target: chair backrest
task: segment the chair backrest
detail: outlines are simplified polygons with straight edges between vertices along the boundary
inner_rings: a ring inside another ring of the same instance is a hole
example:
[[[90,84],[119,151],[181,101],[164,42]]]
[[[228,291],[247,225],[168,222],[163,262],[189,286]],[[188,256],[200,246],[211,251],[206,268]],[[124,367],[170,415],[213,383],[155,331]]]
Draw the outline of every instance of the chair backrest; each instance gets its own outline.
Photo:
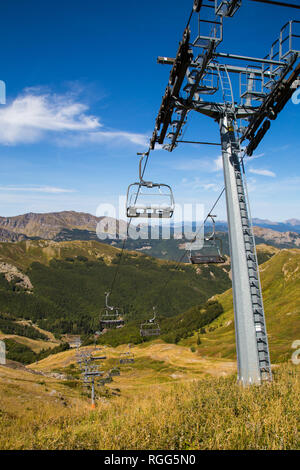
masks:
[[[161,184],[151,183],[151,186],[149,183],[133,183],[128,188],[126,205],[127,217],[156,218],[171,218],[173,215],[175,207],[175,203],[173,193],[171,187],[165,184]]]

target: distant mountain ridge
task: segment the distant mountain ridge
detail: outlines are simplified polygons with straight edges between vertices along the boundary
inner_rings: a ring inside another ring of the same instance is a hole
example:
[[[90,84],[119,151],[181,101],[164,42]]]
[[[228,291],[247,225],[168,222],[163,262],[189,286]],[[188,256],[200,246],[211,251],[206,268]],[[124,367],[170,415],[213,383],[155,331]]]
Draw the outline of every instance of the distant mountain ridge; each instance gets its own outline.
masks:
[[[267,228],[281,232],[293,231],[294,232],[300,233],[300,220],[296,219],[297,218],[287,220],[283,222],[278,222],[267,220],[268,219],[253,218],[252,221],[253,225],[260,227]],[[216,227],[218,231],[227,231],[228,227],[227,221],[216,220]],[[189,221],[185,223],[185,228],[187,231],[192,230],[192,222]],[[173,227],[180,228],[183,222],[173,223]],[[207,222],[206,226],[211,226],[211,224]]]
[[[97,217],[88,213],[72,211],[50,213],[32,213],[11,217],[0,217],[0,242],[17,242],[29,240],[51,240],[55,242],[72,241],[100,241],[121,248],[123,243],[122,239],[116,240],[116,233],[125,234],[127,230],[127,221],[118,220],[108,217]],[[300,221],[296,219],[291,219],[284,222],[273,222],[261,219],[253,219],[255,236],[258,243],[265,243],[280,248],[300,248]],[[150,240],[145,237],[137,240],[129,239],[126,244],[128,249],[141,251],[158,258],[176,260],[181,254],[184,247],[184,240],[178,237],[181,230],[182,223],[173,223],[174,237],[169,240],[163,240],[157,236]],[[215,227],[223,241],[223,247],[225,254],[229,254],[228,239],[227,234],[228,226],[226,221],[219,221]],[[196,231],[191,222],[184,225],[184,233]],[[97,233],[97,226],[100,221],[100,232],[106,235],[99,240]],[[140,224],[141,230],[145,230],[145,224]],[[211,228],[209,223],[206,227],[208,232]],[[105,238],[108,233],[110,237]]]
[[[31,213],[10,217],[0,217],[0,229],[6,231],[7,239],[4,240],[5,232],[2,233],[2,241],[18,241],[28,238],[39,238],[49,240],[54,240],[57,236],[60,241],[59,233],[63,231],[82,230],[95,233],[97,224],[105,219],[108,222],[107,229],[110,234],[110,225],[113,226],[114,219],[107,217],[97,217],[87,213],[72,211],[61,211],[63,212],[45,213]],[[126,230],[126,223],[122,221],[117,221],[117,229],[119,226],[121,232]],[[18,240],[15,234],[18,234],[21,238]]]
[[[284,222],[277,222],[255,218],[252,221],[254,225],[275,230],[281,232],[293,231],[294,232],[300,233],[300,220],[296,219],[291,219],[287,220]]]

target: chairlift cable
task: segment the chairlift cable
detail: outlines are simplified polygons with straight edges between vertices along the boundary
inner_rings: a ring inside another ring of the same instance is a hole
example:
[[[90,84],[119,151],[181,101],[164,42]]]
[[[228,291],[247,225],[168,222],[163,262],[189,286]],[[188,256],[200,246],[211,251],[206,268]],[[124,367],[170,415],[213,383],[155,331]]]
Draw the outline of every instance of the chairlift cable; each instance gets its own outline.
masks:
[[[273,5],[287,7],[293,8],[300,9],[300,6],[298,5],[284,2],[275,0],[250,0],[253,1],[261,3],[264,3],[269,5]]]
[[[225,191],[225,187],[224,187],[213,205],[210,210],[191,243],[195,242],[197,236],[203,227],[213,211],[220,200],[222,196]],[[116,270],[114,278],[109,292],[112,293],[118,275],[120,271],[121,266],[121,262],[124,252],[126,244],[127,238],[125,238],[123,242],[122,248],[119,261]],[[178,270],[179,267],[189,250],[187,248],[177,261],[174,270]],[[157,297],[159,298],[161,293],[165,290],[171,280],[171,276],[169,276],[162,288],[159,292]],[[150,151],[149,151],[146,158],[142,173],[142,177],[144,176],[149,158]],[[127,225],[127,234],[132,221],[131,217]],[[139,189],[136,196],[136,201],[139,193]]]
[[[211,208],[205,219],[200,227],[191,243],[195,243],[197,235],[199,235],[199,233],[204,226],[206,222],[217,205],[225,191],[225,187],[224,187],[221,192],[217,199]],[[189,250],[187,249],[186,249],[177,262],[176,266],[175,266],[174,270],[177,270],[185,257]],[[159,292],[157,298],[159,298],[161,293],[165,290],[170,281],[170,276],[165,283],[162,288]]]
[[[124,238],[118,263],[116,269],[114,277],[109,292],[112,293],[114,288],[117,277],[120,271],[121,263],[127,241],[128,233],[132,220],[132,218],[130,218],[127,224],[126,236]],[[145,173],[149,158],[150,153],[150,149],[149,149],[146,155],[146,159],[144,165],[142,173],[142,177],[143,179]],[[140,188],[139,186],[135,199],[135,203],[136,203],[140,192]]]
[[[192,10],[189,17],[186,27],[186,29],[187,29],[190,23],[193,13],[194,13],[194,9],[192,9]]]

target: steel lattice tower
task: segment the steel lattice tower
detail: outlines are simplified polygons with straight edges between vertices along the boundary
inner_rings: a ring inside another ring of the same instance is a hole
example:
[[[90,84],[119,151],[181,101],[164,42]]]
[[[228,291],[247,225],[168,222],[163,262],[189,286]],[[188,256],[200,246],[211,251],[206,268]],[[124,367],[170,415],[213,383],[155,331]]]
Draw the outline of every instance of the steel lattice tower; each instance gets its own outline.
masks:
[[[238,380],[245,385],[257,384],[272,380],[271,364],[254,234],[252,228],[250,209],[244,177],[242,154],[251,156],[270,127],[271,121],[275,119],[299,85],[300,63],[300,21],[290,21],[282,29],[278,40],[273,43],[270,53],[263,59],[219,52],[216,50],[223,38],[223,24],[224,18],[233,16],[241,6],[243,0],[207,0],[207,4],[195,0],[192,13],[175,58],[159,57],[158,63],[173,65],[170,77],[155,124],[155,128],[150,143],[150,151],[158,143],[171,152],[181,143],[204,143],[200,142],[179,140],[190,111],[195,111],[212,118],[219,124],[226,196],[231,262],[238,372]],[[239,104],[234,99],[237,87],[232,83],[235,76],[239,76]],[[193,42],[191,38],[191,29],[197,31]],[[190,27],[194,17],[196,17],[196,27]],[[242,149],[242,142],[249,140],[247,147]],[[238,61],[238,65],[228,64],[229,60]],[[240,64],[244,61],[251,63],[245,67]],[[206,98],[217,96],[215,100]],[[165,143],[165,138],[169,139],[169,143]]]

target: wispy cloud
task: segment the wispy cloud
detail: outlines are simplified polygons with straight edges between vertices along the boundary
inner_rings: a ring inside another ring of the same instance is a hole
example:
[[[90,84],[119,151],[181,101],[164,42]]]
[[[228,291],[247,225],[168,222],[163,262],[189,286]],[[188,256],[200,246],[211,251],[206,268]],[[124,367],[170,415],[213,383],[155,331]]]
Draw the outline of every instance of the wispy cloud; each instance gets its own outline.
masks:
[[[208,191],[212,191],[216,192],[220,190],[220,185],[216,184],[217,183],[206,182],[199,178],[200,177],[196,177],[192,179],[183,178],[182,182],[181,182],[183,186],[185,186],[194,191],[202,191],[200,190]]]
[[[216,158],[211,158],[207,157],[196,159],[187,158],[183,160],[176,161],[172,164],[172,168],[176,170],[187,171],[193,171],[197,170],[204,171],[210,173],[221,171],[223,168],[222,156],[221,155]]]
[[[256,155],[252,155],[251,157],[247,155],[244,156],[244,160],[242,161],[245,163],[243,164],[248,166],[253,160],[261,158],[267,155],[264,153],[260,153]]]
[[[0,186],[0,191],[17,192],[28,192],[33,193],[31,192],[48,193],[56,194],[67,193],[73,193],[77,191],[73,189],[67,189],[49,186],[34,186],[30,187],[22,186]]]
[[[272,177],[272,178],[276,177],[276,174],[273,172],[269,170],[261,169],[256,169],[250,168],[249,171],[250,173],[263,176]]]
[[[149,142],[149,138],[147,135],[116,130],[102,130],[100,131],[83,133],[75,135],[73,132],[72,136],[57,138],[57,143],[64,146],[73,147],[79,146],[85,144],[109,144],[114,146],[119,145],[126,142],[140,146],[146,147]]]
[[[8,105],[0,108],[0,143],[6,145],[12,145],[38,142],[50,134],[55,142],[73,145],[79,145],[88,142],[99,144],[105,142],[117,143],[126,141],[130,143],[141,145],[145,145],[147,140],[147,136],[141,134],[111,129],[105,129],[99,118],[91,114],[87,105],[81,102],[74,93],[67,93],[63,95],[59,95],[47,92],[39,88],[28,88]]]
[[[223,170],[223,162],[222,155],[221,155],[219,156],[218,157],[218,158],[214,160],[214,171],[219,171]]]

